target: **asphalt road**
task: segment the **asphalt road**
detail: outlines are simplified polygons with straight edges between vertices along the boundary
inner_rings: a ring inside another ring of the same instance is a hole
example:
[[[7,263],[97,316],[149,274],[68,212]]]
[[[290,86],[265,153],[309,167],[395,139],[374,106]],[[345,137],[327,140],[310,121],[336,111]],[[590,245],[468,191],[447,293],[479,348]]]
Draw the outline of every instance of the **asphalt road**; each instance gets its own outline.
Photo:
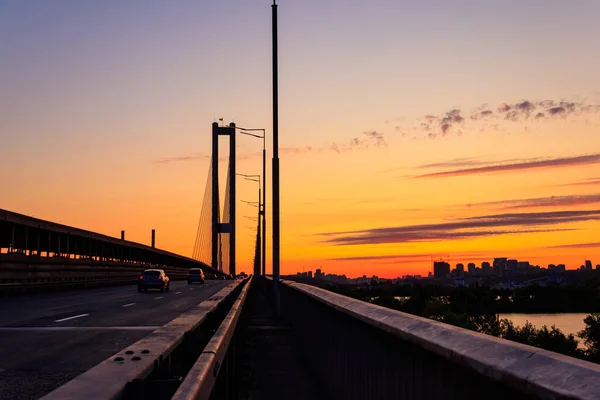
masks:
[[[232,281],[207,281],[202,285],[189,285],[185,282],[171,282],[170,292],[151,291],[138,293],[135,285],[72,291],[58,293],[38,294],[0,299],[0,399],[37,399],[167,323],[228,285]]]

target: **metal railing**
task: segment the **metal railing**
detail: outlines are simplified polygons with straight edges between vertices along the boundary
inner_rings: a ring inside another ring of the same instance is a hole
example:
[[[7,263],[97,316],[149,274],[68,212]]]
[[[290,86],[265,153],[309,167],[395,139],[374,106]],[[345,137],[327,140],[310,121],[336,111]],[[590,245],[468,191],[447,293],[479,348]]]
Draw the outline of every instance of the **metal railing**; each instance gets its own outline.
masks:
[[[314,370],[329,398],[352,399],[509,399],[534,398],[563,399],[600,399],[600,365],[594,364],[533,347],[493,337],[364,302],[308,285],[285,281],[281,284],[281,302],[284,317],[290,322],[294,336],[308,365]]]

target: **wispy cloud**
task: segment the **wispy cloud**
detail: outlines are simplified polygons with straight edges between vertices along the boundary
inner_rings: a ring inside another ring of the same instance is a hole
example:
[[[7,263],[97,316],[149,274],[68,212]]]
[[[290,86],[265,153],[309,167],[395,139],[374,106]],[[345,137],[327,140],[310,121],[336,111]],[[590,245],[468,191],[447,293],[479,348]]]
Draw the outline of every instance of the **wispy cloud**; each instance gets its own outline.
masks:
[[[498,129],[498,123],[502,121],[515,122],[523,121],[534,122],[557,119],[563,119],[600,113],[600,105],[579,102],[548,100],[524,100],[516,103],[502,103],[495,107],[491,107],[487,104],[483,104],[470,110],[466,111],[456,108],[450,110],[439,115],[429,114],[423,116],[410,126],[401,122],[395,126],[395,131],[402,132],[404,137],[407,131],[416,131],[432,139],[446,136],[453,132],[459,135],[463,133],[463,129],[468,127],[470,123],[485,123],[486,128]]]
[[[415,168],[422,169],[449,168],[464,167],[472,167],[477,166],[492,165],[500,163],[506,163],[508,162],[521,161],[517,159],[512,159],[500,161],[487,161],[476,158],[457,158],[451,160],[434,163],[420,165]]]
[[[462,262],[468,262],[488,260],[490,259],[489,254],[492,252],[470,252],[442,253],[436,252],[434,253],[400,254],[392,255],[366,256],[353,256],[329,258],[330,261],[340,261],[347,262],[351,261],[368,262],[371,264],[390,264],[413,263],[418,263],[442,260],[448,261],[453,260],[459,260]]]
[[[477,174],[494,173],[535,169],[566,167],[581,165],[600,163],[600,154],[585,155],[572,157],[565,157],[546,159],[544,160],[536,159],[529,161],[523,161],[511,163],[507,163],[477,167],[457,169],[446,171],[432,173],[415,176],[415,178],[437,178],[457,176]]]
[[[160,164],[166,164],[176,162],[189,161],[193,161],[203,159],[209,159],[210,157],[206,155],[193,155],[191,156],[190,156],[168,157],[153,161],[153,163]]]
[[[544,207],[566,207],[591,204],[600,203],[600,194],[590,194],[586,195],[577,195],[555,196],[535,198],[508,200],[502,201],[486,202],[471,204],[468,207],[487,206],[501,206],[505,209],[541,208]]]
[[[279,150],[288,154],[294,154],[317,153],[330,152],[341,153],[372,148],[380,148],[388,146],[384,133],[373,131],[369,131],[367,132],[363,132],[361,136],[351,138],[351,139],[345,142],[335,142],[322,146],[317,147],[313,146],[295,147],[288,147]]]
[[[584,243],[566,244],[558,245],[548,246],[545,248],[593,248],[600,247],[600,242],[592,242],[590,243]]]
[[[331,237],[324,242],[340,245],[355,245],[401,243],[454,240],[512,234],[517,234],[547,232],[573,230],[569,228],[549,228],[555,225],[594,220],[600,220],[600,210],[574,210],[569,211],[534,212],[526,213],[508,213],[462,218],[449,222],[430,224],[411,225],[395,227],[383,227],[357,231],[320,233],[320,236]]]
[[[580,181],[563,184],[557,185],[555,186],[589,186],[600,185],[600,178],[590,178]]]

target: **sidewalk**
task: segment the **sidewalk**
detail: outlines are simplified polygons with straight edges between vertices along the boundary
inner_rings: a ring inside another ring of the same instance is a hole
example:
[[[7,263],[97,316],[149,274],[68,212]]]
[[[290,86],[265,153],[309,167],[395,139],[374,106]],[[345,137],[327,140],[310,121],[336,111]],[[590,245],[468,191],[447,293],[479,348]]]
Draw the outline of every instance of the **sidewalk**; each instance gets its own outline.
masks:
[[[288,400],[303,399],[320,399],[319,390],[310,370],[305,366],[300,358],[294,345],[291,331],[284,319],[274,318],[270,304],[265,295],[266,288],[260,281],[253,283],[244,307],[239,335],[239,340],[236,345],[237,357],[237,388],[238,398],[246,400],[253,399],[284,399]]]

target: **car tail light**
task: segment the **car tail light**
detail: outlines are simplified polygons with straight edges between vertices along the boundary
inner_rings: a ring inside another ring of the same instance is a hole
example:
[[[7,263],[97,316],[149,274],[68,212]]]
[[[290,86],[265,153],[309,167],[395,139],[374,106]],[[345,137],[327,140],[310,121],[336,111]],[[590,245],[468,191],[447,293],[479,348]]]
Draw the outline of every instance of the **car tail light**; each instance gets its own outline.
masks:
[[[140,275],[139,279],[142,280],[143,279],[143,275]]]
[[[157,279],[162,281],[163,279],[163,277],[162,276],[158,276],[160,277]]]

